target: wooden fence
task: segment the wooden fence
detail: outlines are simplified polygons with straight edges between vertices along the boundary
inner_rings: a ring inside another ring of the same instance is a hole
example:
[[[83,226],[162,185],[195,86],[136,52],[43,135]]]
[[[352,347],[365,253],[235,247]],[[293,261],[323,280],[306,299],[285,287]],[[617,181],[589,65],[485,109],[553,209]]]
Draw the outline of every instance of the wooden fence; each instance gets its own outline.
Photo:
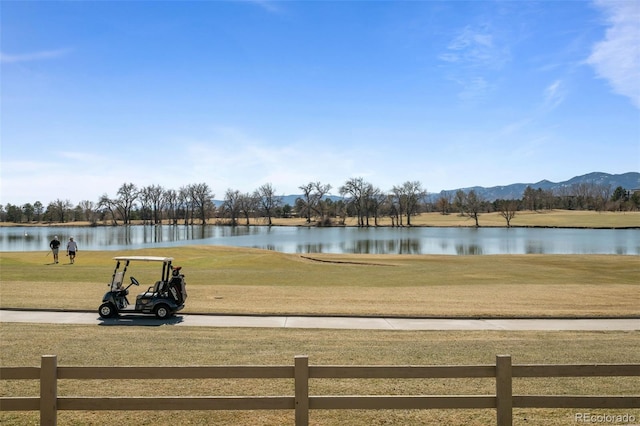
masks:
[[[512,365],[510,355],[497,355],[495,365],[455,366],[309,366],[307,356],[295,356],[293,366],[201,366],[153,367],[86,367],[58,366],[56,355],[46,355],[41,358],[41,367],[0,367],[0,380],[19,380],[32,379],[40,381],[40,397],[0,397],[0,411],[40,411],[40,425],[56,425],[58,410],[295,410],[295,425],[308,425],[310,410],[339,409],[496,409],[498,426],[512,425],[512,408],[592,408],[623,409],[640,408],[640,395],[611,396],[512,395],[512,379],[524,377],[583,377],[640,376],[640,364],[560,365]],[[294,379],[294,396],[224,396],[128,397],[61,397],[57,395],[58,380],[69,379],[81,380],[96,379],[110,380],[129,379],[212,379],[216,378],[258,379]],[[496,395],[393,395],[309,396],[309,379],[357,379],[496,378]]]

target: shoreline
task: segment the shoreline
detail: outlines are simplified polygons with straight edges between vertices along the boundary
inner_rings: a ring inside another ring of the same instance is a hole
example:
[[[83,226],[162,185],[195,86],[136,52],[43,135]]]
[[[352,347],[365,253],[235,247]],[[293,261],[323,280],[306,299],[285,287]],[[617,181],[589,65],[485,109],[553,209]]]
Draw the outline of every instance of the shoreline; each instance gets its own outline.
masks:
[[[458,213],[444,214],[437,212],[423,213],[411,218],[411,225],[395,225],[389,217],[369,218],[370,226],[358,226],[356,217],[348,217],[344,223],[336,221],[327,225],[318,221],[307,223],[305,218],[272,218],[272,225],[267,224],[266,218],[251,218],[248,224],[243,218],[235,227],[284,227],[317,228],[441,228],[536,228],[563,229],[640,229],[640,211],[626,212],[609,212],[561,210],[550,210],[548,211],[521,211],[512,219],[509,226],[499,212],[484,213],[479,216],[479,226],[475,226],[475,221],[467,216],[462,216]],[[158,224],[146,223],[142,220],[135,220],[131,224],[125,225],[121,223],[115,224],[103,221],[96,223],[85,221],[63,222],[38,222],[22,223],[0,222],[0,227],[22,227],[26,228],[35,227],[110,227],[143,226],[153,227],[164,226],[170,227],[199,226],[203,225],[197,220],[192,223],[185,224],[183,220],[175,224],[168,220]],[[204,226],[232,226],[224,219],[212,218]]]
[[[389,228],[397,229],[428,228],[475,228],[480,229],[484,228],[491,229],[495,228],[516,229],[574,229],[597,230],[627,230],[640,229],[640,225],[622,226],[580,226],[558,225],[514,225],[510,226],[490,225],[456,225],[452,224],[432,225],[427,224],[404,226],[380,225],[361,226],[353,225],[333,225],[327,226],[311,225],[289,224],[274,224],[270,225],[256,224],[242,224],[234,227],[239,228],[266,227],[280,227],[329,229],[334,228],[357,228],[366,229]],[[149,224],[135,223],[126,225],[122,224],[115,225],[97,224],[97,225],[80,222],[50,223],[52,224],[33,223],[29,224],[17,224],[0,222],[0,228],[55,228],[74,227],[83,228],[87,227],[100,228],[143,227],[191,227],[195,226],[228,227],[233,227],[229,224],[214,224],[208,223],[204,225],[200,224]]]

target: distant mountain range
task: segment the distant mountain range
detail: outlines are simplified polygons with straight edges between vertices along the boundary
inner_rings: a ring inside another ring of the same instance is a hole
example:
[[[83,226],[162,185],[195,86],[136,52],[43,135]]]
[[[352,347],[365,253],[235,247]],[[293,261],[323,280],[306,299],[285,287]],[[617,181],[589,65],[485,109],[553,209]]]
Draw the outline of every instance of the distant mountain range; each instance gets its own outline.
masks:
[[[592,184],[610,186],[612,190],[619,186],[629,190],[640,189],[640,172],[632,172],[621,174],[611,174],[599,172],[594,172],[587,174],[574,177],[566,181],[556,183],[546,180],[535,183],[516,183],[504,186],[484,187],[479,186],[446,190],[442,192],[455,194],[460,189],[466,192],[473,190],[481,197],[488,201],[494,201],[497,199],[521,199],[525,189],[529,186],[535,190],[539,189],[556,191],[562,188],[568,188],[577,184]],[[303,197],[301,194],[282,195],[282,204],[287,205],[294,206],[297,198]],[[433,202],[439,197],[441,193],[429,193],[428,197],[428,201]],[[342,197],[334,195],[328,196],[333,200],[340,200]],[[216,200],[213,202],[218,206],[222,204],[222,201]]]
[[[484,187],[479,187],[459,188],[466,192],[473,190],[484,199],[488,201],[494,201],[497,199],[520,199],[528,186],[535,190],[539,189],[555,191],[581,184],[590,184],[610,186],[612,191],[619,186],[627,190],[640,189],[640,173],[636,172],[630,172],[622,174],[611,174],[599,172],[594,172],[587,174],[574,177],[566,181],[556,183],[546,180],[535,183],[517,183],[504,186]],[[429,194],[430,198],[436,198],[441,194]],[[454,193],[459,189],[443,191],[447,193]]]

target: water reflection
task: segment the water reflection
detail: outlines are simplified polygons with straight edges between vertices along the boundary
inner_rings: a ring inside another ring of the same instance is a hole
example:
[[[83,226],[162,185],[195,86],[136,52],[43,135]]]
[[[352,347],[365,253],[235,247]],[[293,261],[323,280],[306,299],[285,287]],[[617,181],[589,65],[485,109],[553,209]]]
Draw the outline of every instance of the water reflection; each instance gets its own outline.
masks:
[[[534,240],[529,240],[531,241],[527,241],[525,253],[528,254],[544,254],[544,248],[540,241]]]
[[[465,245],[461,244],[457,244],[456,247],[456,254],[459,255],[480,255],[484,254],[483,251],[482,247],[476,244],[471,244]]]
[[[367,229],[349,228],[248,227],[244,226],[232,227],[189,225],[165,225],[161,226],[95,227],[11,227],[0,228],[0,251],[47,251],[54,236],[58,236],[64,249],[69,238],[73,235],[81,250],[116,250],[152,247],[166,247],[198,244],[252,247],[290,253],[347,253],[370,254],[438,254],[461,255],[520,254],[603,254],[640,255],[640,229],[615,230],[504,228],[374,228]]]
[[[324,248],[323,244],[301,244],[296,246],[296,251],[294,252],[300,254],[313,253],[322,253],[328,251]],[[275,247],[271,248],[268,249],[272,250],[275,250]]]

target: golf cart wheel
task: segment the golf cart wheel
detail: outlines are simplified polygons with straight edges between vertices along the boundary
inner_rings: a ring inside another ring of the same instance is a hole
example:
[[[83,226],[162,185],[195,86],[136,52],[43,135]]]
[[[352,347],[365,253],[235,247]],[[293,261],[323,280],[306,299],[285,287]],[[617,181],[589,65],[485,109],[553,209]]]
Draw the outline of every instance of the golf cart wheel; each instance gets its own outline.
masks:
[[[161,304],[156,307],[154,311],[155,315],[158,319],[165,319],[171,316],[172,313],[168,306],[164,304]]]
[[[98,311],[101,318],[110,318],[116,315],[116,311],[112,303],[105,303],[100,306]]]

